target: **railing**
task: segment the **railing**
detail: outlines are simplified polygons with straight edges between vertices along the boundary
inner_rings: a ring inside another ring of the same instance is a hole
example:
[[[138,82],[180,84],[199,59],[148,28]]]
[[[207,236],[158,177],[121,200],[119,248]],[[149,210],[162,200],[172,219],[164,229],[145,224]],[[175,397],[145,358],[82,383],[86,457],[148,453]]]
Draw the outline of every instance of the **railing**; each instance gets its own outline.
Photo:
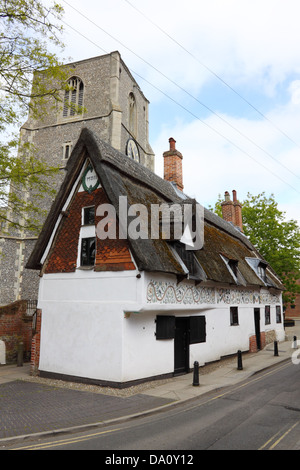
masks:
[[[29,316],[33,316],[35,314],[37,307],[37,300],[27,300],[27,306],[26,315]]]

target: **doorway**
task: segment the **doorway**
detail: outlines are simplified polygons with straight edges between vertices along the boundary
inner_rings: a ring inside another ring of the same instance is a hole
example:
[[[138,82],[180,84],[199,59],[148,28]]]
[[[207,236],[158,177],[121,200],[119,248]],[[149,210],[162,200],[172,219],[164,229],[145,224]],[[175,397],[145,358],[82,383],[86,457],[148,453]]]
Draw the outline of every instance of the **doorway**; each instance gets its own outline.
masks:
[[[174,375],[183,374],[189,372],[189,318],[179,317],[175,317],[175,327],[174,350]]]
[[[260,350],[261,348],[261,343],[260,324],[260,309],[258,308],[254,308],[254,316],[255,330],[257,349]]]

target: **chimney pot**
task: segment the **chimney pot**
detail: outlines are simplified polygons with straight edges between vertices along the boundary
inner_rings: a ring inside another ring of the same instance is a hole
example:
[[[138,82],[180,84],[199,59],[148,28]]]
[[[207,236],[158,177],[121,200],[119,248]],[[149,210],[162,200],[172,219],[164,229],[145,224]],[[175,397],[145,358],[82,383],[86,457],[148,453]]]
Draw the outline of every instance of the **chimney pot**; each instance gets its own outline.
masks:
[[[230,201],[230,196],[228,191],[226,191],[225,194],[225,201]]]
[[[238,200],[237,199],[237,194],[236,190],[232,190],[233,197],[233,201],[230,200],[230,196],[228,191],[225,192],[225,199],[226,200],[221,203],[223,219],[234,224],[236,226],[243,232],[242,213],[242,206]]]
[[[170,150],[175,150],[176,146],[175,148],[176,141],[171,137],[169,140],[170,146]]]

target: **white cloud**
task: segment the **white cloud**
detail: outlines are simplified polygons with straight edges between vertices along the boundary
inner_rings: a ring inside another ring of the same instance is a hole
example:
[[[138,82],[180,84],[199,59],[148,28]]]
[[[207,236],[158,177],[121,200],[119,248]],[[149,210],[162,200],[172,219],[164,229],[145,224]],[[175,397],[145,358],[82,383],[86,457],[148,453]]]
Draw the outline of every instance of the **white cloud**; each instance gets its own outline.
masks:
[[[157,156],[157,172],[162,176],[162,152],[168,149],[168,140],[172,135],[177,141],[177,147],[183,154],[185,188],[191,196],[195,196],[205,205],[213,205],[219,193],[236,189],[241,200],[250,192],[254,194],[264,191],[268,194],[274,193],[278,201],[286,208],[287,216],[300,219],[298,208],[300,204],[299,182],[300,170],[300,55],[299,0],[192,0],[184,2],[177,0],[130,0],[130,2],[170,36],[173,40],[142,16],[124,0],[111,0],[107,3],[96,0],[68,0],[69,6],[62,0],[66,13],[64,20],[84,35],[89,41],[66,26],[66,55],[78,60],[118,49],[128,67],[154,85],[153,87],[136,75],[137,80],[150,102],[150,126],[151,144]],[[256,146],[236,132],[213,114],[204,109],[192,96],[205,104],[255,142]],[[216,74],[264,114],[267,120],[221,82]],[[226,140],[201,123],[199,118],[225,136]],[[95,25],[76,12],[74,7],[95,23]],[[170,78],[178,87],[165,78],[163,74]],[[231,139],[241,150],[230,144]],[[283,164],[276,163],[267,153]],[[96,25],[108,32],[111,36],[100,30]],[[188,95],[181,90],[186,88]]]

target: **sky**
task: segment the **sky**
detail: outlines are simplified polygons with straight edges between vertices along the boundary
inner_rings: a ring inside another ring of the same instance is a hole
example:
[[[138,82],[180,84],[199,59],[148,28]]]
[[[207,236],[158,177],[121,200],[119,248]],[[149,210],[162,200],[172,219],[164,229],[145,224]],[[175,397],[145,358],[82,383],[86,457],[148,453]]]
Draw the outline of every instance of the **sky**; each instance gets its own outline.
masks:
[[[255,195],[265,192],[267,197],[273,194],[281,210],[286,213],[286,218],[300,220],[300,33],[299,23],[300,0],[160,0],[59,0],[65,11],[63,19],[65,49],[59,56],[67,61],[77,61],[118,50],[150,103],[149,112],[149,141],[156,156],[155,172],[163,177],[163,152],[169,149],[169,137],[176,139],[176,148],[183,154],[183,174],[184,192],[206,207],[213,206],[219,197],[223,197],[225,192],[235,190],[240,201],[246,198],[248,193]]]

